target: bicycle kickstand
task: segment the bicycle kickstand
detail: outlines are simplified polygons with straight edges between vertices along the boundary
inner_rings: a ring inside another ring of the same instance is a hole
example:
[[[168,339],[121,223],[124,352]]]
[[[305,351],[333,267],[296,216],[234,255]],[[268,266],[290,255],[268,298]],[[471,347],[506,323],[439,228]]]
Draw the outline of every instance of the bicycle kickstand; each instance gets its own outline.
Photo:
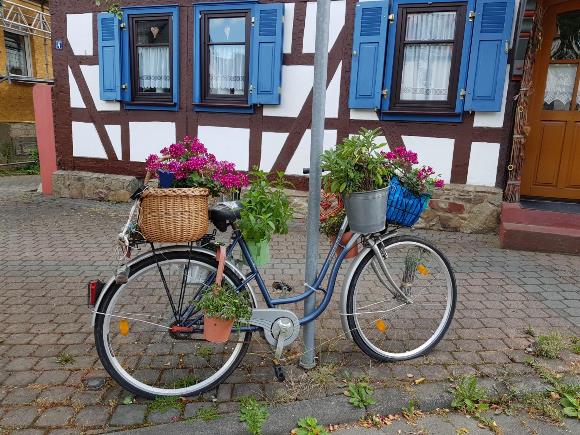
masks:
[[[284,347],[284,344],[287,338],[291,337],[292,333],[292,323],[287,320],[281,319],[278,321],[279,331],[274,358],[272,362],[276,378],[279,382],[283,382],[285,380],[285,376],[283,368],[280,363],[280,359],[282,355]]]

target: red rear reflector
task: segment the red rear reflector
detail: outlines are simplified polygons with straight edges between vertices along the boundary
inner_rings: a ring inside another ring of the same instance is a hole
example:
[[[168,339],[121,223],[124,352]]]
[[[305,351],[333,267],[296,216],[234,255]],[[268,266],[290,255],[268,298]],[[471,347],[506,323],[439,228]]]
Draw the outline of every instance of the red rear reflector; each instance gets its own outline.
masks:
[[[103,283],[99,280],[93,280],[88,283],[88,305],[93,307],[96,303],[103,287]]]

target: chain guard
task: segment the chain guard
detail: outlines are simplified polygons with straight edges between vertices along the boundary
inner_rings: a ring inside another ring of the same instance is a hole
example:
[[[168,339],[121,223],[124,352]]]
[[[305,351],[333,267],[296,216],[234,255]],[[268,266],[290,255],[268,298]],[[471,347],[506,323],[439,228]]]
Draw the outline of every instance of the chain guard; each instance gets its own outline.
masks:
[[[280,320],[289,320],[291,323],[292,333],[283,341],[283,347],[288,346],[298,338],[300,331],[300,325],[298,317],[292,311],[280,309],[253,309],[252,316],[249,322],[252,325],[262,328],[266,341],[271,345],[276,347],[278,343],[278,337],[280,333]]]

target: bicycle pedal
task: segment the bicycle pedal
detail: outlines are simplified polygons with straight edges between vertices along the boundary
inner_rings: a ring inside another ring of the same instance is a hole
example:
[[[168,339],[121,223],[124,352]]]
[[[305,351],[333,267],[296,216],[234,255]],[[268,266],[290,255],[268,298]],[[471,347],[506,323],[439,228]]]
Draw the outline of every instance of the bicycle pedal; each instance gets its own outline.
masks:
[[[284,382],[285,380],[285,374],[282,366],[276,363],[274,363],[273,366],[275,376],[278,382]]]
[[[282,281],[274,281],[272,285],[273,289],[281,291],[284,291],[291,292],[293,289],[290,285]]]

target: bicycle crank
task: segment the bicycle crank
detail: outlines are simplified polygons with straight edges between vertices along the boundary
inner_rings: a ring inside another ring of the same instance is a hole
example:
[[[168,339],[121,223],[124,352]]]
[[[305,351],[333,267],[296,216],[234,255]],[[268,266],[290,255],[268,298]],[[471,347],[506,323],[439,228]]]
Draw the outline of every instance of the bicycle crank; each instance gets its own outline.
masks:
[[[283,348],[289,345],[297,339],[300,331],[300,325],[298,317],[292,311],[280,309],[253,309],[250,321],[250,325],[257,326],[263,329],[265,337],[268,343],[276,349],[276,354],[281,353],[275,357],[280,358]]]

